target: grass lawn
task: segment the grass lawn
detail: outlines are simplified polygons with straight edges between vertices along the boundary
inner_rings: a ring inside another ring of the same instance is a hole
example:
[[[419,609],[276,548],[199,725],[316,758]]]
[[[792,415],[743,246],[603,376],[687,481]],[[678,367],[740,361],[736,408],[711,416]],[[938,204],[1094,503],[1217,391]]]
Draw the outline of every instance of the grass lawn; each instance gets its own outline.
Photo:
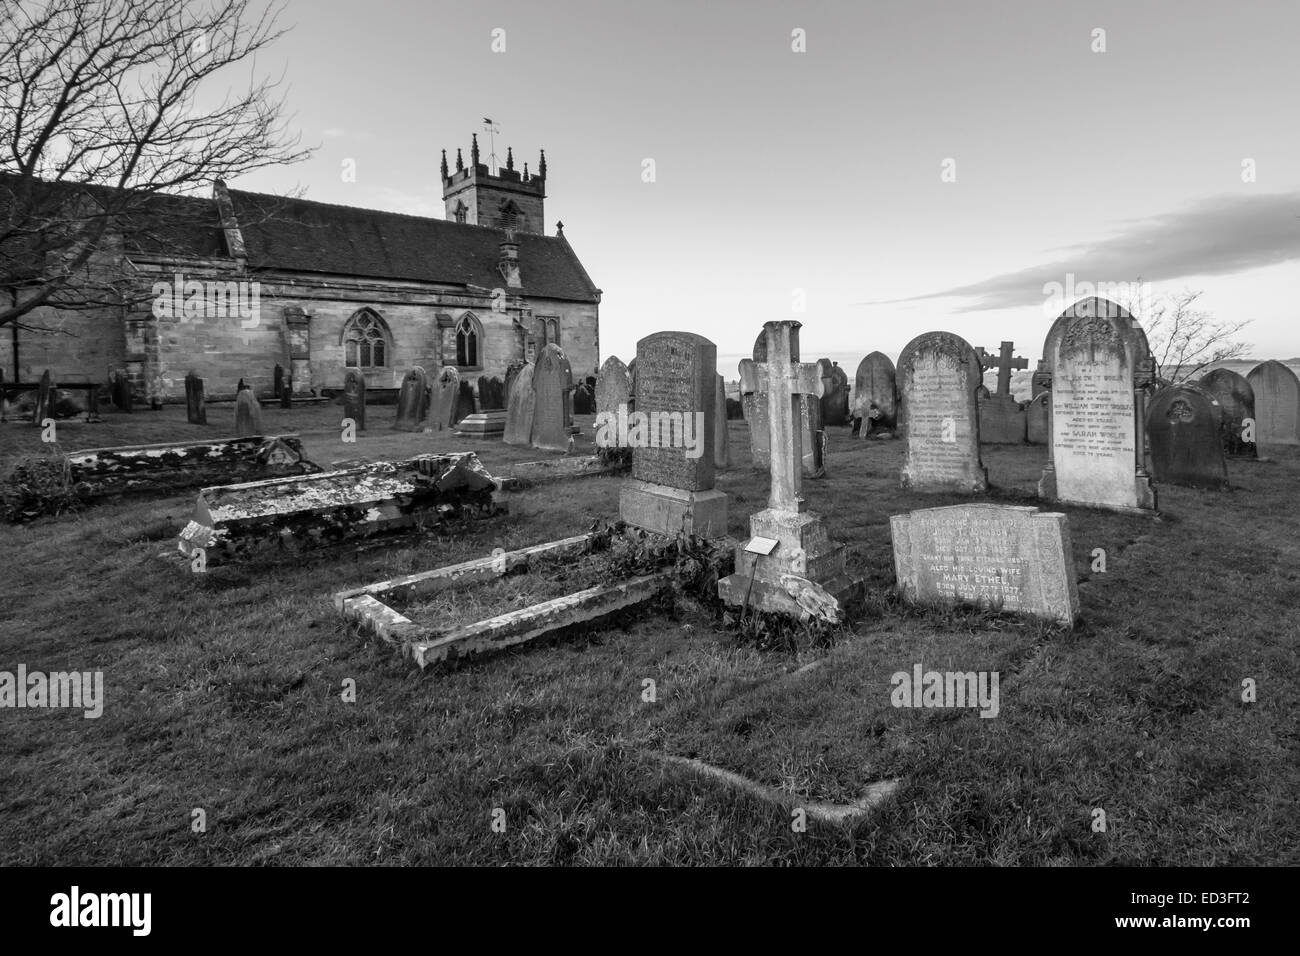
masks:
[[[1230,464],[1231,490],[1223,494],[1160,486],[1161,521],[1068,508],[1085,623],[1073,633],[978,611],[920,611],[895,601],[888,515],[966,499],[900,492],[901,442],[857,442],[844,428],[831,433],[827,479],[804,484],[805,494],[868,587],[864,615],[829,641],[788,651],[759,650],[719,627],[711,609],[681,601],[676,612],[426,673],[344,625],[329,602],[333,591],[586,531],[596,519],[617,517],[619,479],[601,477],[537,486],[511,497],[511,514],[392,547],[335,551],[189,574],[173,555],[196,495],[103,502],[78,514],[0,528],[0,671],[103,671],[106,701],[100,720],[63,710],[0,710],[0,864],[1136,864],[1300,864],[1300,493],[1300,455],[1280,450],[1272,462]],[[369,409],[370,430],[349,446],[339,441],[337,406],[264,408],[266,432],[296,431],[316,462],[473,449],[494,474],[547,454],[486,442],[391,431],[392,406]],[[890,803],[854,826],[813,822],[795,833],[788,809],[654,760],[653,751],[696,758],[807,800],[849,801],[876,780],[903,781]],[[889,677],[920,662],[926,670],[998,671],[1001,712],[894,709]],[[182,408],[107,415],[104,424],[59,423],[63,449],[217,436],[234,430],[187,425]],[[1031,503],[1045,448],[984,446],[995,502]],[[731,422],[733,470],[720,476],[736,538],[766,499],[766,475],[749,469],[745,424]],[[37,429],[0,424],[0,470],[40,448]],[[496,584],[505,610],[525,591]],[[1256,682],[1257,702],[1241,702],[1243,679]],[[211,407],[209,421],[234,423],[232,410]],[[1091,571],[1096,548],[1106,551],[1106,573]],[[1106,832],[1093,832],[1093,809],[1106,811]],[[206,812],[206,832],[192,830],[193,810]],[[656,702],[643,701],[644,680],[655,681]],[[356,681],[356,702],[342,699],[346,680]]]

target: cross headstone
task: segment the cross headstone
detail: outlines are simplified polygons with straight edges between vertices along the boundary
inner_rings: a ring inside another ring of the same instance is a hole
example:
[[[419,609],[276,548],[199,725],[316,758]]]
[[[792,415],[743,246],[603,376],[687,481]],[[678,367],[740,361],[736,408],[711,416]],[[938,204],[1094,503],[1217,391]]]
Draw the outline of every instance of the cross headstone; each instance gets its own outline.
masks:
[[[507,398],[507,410],[505,430],[503,436],[504,443],[517,446],[530,446],[535,411],[536,397],[533,387],[534,367],[531,363],[525,363],[512,375],[508,375],[510,386]]]
[[[1028,359],[1014,357],[1014,342],[1004,340],[1000,346],[1000,354],[996,359],[981,348],[976,349],[983,370],[994,368],[998,370],[997,391],[991,395],[981,394],[978,409],[980,420],[980,440],[985,443],[1006,444],[1021,444],[1027,440],[1027,414],[1011,393],[1011,376],[1014,369],[1028,369]]]
[[[45,419],[52,417],[54,394],[54,389],[50,372],[47,368],[42,377],[38,387],[32,423],[34,427],[41,427]]]
[[[570,438],[572,377],[569,363],[558,346],[550,342],[539,353],[532,379],[535,402],[530,443],[540,449],[563,452],[568,450]]]
[[[1225,368],[1219,368],[1208,373],[1200,379],[1200,385],[1208,390],[1223,409],[1223,419],[1220,430],[1221,442],[1227,455],[1237,457],[1256,458],[1258,453],[1256,441],[1246,441],[1246,419],[1255,420],[1255,403],[1254,390],[1244,376]]]
[[[1246,378],[1254,393],[1256,417],[1256,437],[1259,445],[1300,445],[1300,380],[1293,371],[1281,362],[1269,360],[1251,370]]]
[[[998,368],[998,375],[996,396],[1008,399],[1012,397],[1010,385],[1013,370],[1027,369],[1029,364],[1027,358],[1014,358],[1014,343],[1010,341],[1001,341],[1000,346],[1000,355],[995,359],[981,348],[976,350],[980,358],[982,369]]]
[[[1223,409],[1208,390],[1197,384],[1185,383],[1162,389],[1155,395],[1147,409],[1147,424],[1153,477],[1156,481],[1216,490],[1226,489],[1228,483],[1227,470],[1220,430],[1224,414]]]
[[[358,431],[365,431],[366,401],[366,382],[363,372],[357,368],[349,368],[345,371],[344,382],[344,418],[353,420]]]
[[[428,388],[427,375],[422,367],[416,366],[404,375],[399,391],[394,429],[413,432],[422,430],[427,409],[426,400]]]
[[[801,445],[803,476],[809,478],[825,478],[825,451],[826,443],[821,414],[821,396],[804,395],[800,400],[799,422],[803,433]],[[767,419],[768,403],[764,393],[745,393],[742,377],[742,395],[745,400],[745,416],[750,422],[752,456],[755,469],[767,470],[769,466],[770,427]],[[760,364],[767,361],[767,338],[765,331],[759,334],[753,349],[753,361]],[[799,358],[797,351],[793,358],[797,362]]]
[[[900,428],[907,442],[901,480],[904,489],[923,492],[940,491],[979,493],[987,489],[987,475],[980,456],[979,422],[976,405],[976,391],[981,384],[982,368],[976,352],[965,340],[951,332],[927,332],[910,341],[900,356],[897,372],[901,403]]]
[[[235,433],[237,437],[256,436],[262,436],[261,406],[251,390],[246,388],[237,392],[235,410]]]
[[[896,372],[894,364],[887,356],[878,351],[873,351],[863,358],[856,371],[854,390],[854,415],[861,419],[859,438],[878,437],[892,434],[897,425],[897,393]]]
[[[803,407],[816,404],[824,388],[818,365],[798,362],[798,321],[786,320],[764,324],[766,362],[741,361],[742,391],[766,396],[769,433],[769,492],[767,508],[750,516],[750,541],[736,549],[736,572],[719,582],[719,596],[731,606],[749,606],[790,615],[835,620],[843,619],[845,603],[861,590],[861,581],[850,579],[845,572],[843,548],[830,542],[819,516],[806,511],[801,491],[803,472]]]
[[[206,411],[204,381],[192,370],[186,375],[185,382],[187,417],[189,424],[206,425]]]

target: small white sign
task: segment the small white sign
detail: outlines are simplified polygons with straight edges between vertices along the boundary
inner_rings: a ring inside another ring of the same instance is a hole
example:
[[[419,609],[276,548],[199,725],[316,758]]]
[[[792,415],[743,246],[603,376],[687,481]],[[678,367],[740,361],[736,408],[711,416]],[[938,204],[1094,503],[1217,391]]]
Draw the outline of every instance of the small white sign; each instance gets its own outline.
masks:
[[[764,556],[770,555],[780,542],[776,539],[754,536],[746,545],[744,549],[745,552]]]

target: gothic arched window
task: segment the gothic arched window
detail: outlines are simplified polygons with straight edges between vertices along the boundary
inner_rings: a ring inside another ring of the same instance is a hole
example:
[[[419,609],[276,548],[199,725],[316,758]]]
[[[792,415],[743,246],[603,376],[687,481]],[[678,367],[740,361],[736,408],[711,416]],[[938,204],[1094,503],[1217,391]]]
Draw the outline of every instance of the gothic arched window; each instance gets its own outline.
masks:
[[[362,309],[353,315],[345,325],[342,337],[346,366],[360,368],[382,368],[389,366],[390,340],[386,325],[377,313],[369,309]]]
[[[479,322],[472,313],[467,313],[461,317],[456,326],[455,332],[456,344],[456,365],[462,367],[477,367],[481,365],[479,357],[482,332]]]
[[[466,223],[467,217],[467,207],[463,201],[458,201],[454,211],[455,219],[456,222],[462,224]]]

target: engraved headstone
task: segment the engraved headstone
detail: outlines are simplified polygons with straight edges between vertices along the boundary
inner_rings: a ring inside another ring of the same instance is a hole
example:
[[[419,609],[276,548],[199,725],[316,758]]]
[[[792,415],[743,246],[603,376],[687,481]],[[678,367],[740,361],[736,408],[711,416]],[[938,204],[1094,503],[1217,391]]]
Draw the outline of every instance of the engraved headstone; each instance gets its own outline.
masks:
[[[38,386],[32,424],[36,427],[41,427],[45,419],[53,417],[54,391],[51,375],[48,368],[43,374]]]
[[[1051,373],[1050,457],[1039,484],[1039,495],[1046,499],[1124,511],[1148,511],[1156,509],[1156,495],[1145,466],[1145,391],[1154,372],[1144,331],[1128,311],[1104,298],[1092,297],[1079,300],[1058,318],[1047,335],[1043,351]]]
[[[890,524],[898,592],[907,601],[920,604],[968,603],[1042,618],[1072,627],[1080,611],[1068,518],[1064,514],[1040,512],[1034,507],[987,504],[971,504],[927,509],[891,516]]]
[[[461,382],[458,370],[451,366],[444,366],[433,384],[427,426],[431,429],[437,431],[449,429],[454,423]]]
[[[1254,392],[1246,378],[1224,367],[1210,372],[1201,378],[1199,384],[1210,392],[1224,411],[1220,431],[1221,441],[1225,452],[1228,456],[1257,458],[1257,442],[1245,441],[1246,419],[1255,420],[1255,403]]]
[[[885,433],[892,434],[897,425],[897,397],[896,374],[894,363],[885,355],[877,350],[863,358],[856,371],[853,400],[854,404],[854,416],[861,419],[859,438],[880,437]]]
[[[398,430],[413,432],[422,430],[427,410],[426,400],[429,385],[426,373],[422,367],[416,366],[404,376],[399,390],[394,428]]]
[[[907,442],[901,477],[902,487],[914,491],[952,491],[975,494],[987,489],[987,474],[980,457],[976,391],[981,383],[982,371],[976,351],[963,339],[952,332],[927,332],[911,340],[900,355],[897,372],[901,400],[900,428]]]
[[[572,382],[570,365],[560,349],[555,344],[548,344],[539,352],[532,378],[535,403],[530,441],[533,446],[540,449],[563,452],[568,450],[571,435],[569,431]]]
[[[237,437],[256,436],[262,436],[261,406],[251,390],[246,388],[237,392],[235,407],[235,433]]]
[[[187,419],[190,424],[206,425],[206,410],[204,381],[192,370],[185,376]]]
[[[1256,417],[1256,439],[1258,445],[1300,445],[1300,380],[1290,368],[1278,361],[1269,360],[1249,371],[1247,379],[1254,393]]]
[[[506,422],[503,438],[505,443],[518,446],[530,446],[535,413],[536,396],[533,387],[534,367],[531,363],[525,363],[512,376],[508,396]]]
[[[1147,410],[1147,425],[1153,477],[1156,481],[1216,490],[1225,489],[1229,483],[1220,430],[1225,412],[1208,390],[1197,384],[1186,383],[1161,389],[1152,399]]]
[[[344,382],[344,406],[343,417],[354,421],[356,429],[360,431],[365,431],[366,395],[366,384],[364,376],[360,369],[350,368],[345,371]]]
[[[621,407],[628,407],[631,396],[631,377],[626,366],[617,356],[609,356],[602,365],[595,389],[596,414],[618,415]]]

